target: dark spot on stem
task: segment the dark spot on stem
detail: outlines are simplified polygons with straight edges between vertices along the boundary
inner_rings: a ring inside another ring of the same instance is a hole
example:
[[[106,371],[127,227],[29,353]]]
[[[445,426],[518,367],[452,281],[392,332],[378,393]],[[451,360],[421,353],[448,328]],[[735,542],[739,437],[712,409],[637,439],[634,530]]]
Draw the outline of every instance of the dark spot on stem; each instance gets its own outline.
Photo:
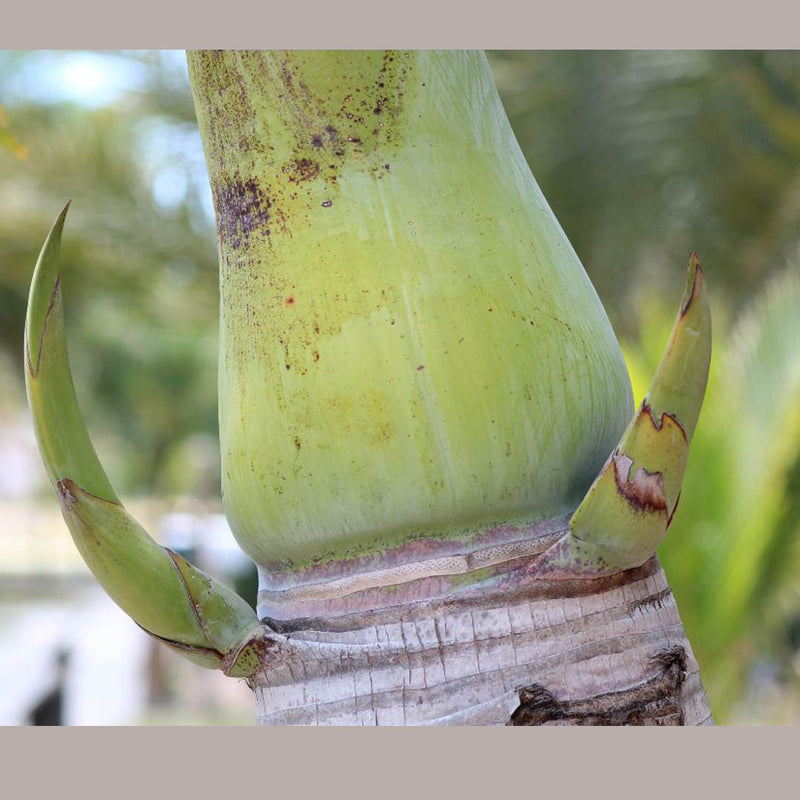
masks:
[[[73,482],[67,479],[62,479],[57,482],[56,486],[61,505],[67,510],[71,510],[77,502],[77,497],[73,492],[72,488],[74,484]]]
[[[629,616],[633,616],[635,612],[639,611],[644,614],[652,610],[657,610],[663,608],[665,604],[672,599],[672,594],[671,590],[668,586],[667,588],[636,602],[630,609]]]
[[[518,689],[520,704],[511,715],[507,726],[534,726],[552,724],[567,724],[583,726],[662,725],[683,725],[684,718],[681,700],[681,688],[687,675],[687,658],[684,648],[679,645],[658,652],[650,658],[659,670],[656,675],[624,690],[600,694],[586,698],[560,700],[544,686],[535,683]]]
[[[290,182],[303,182],[314,178],[320,173],[320,165],[316,162],[307,158],[301,158],[294,161],[289,179]]]
[[[224,242],[230,242],[235,249],[246,243],[252,233],[258,231],[264,232],[269,230],[270,210],[272,203],[254,178],[243,180],[237,176],[227,181],[223,180],[213,187],[213,196],[217,217],[217,226],[220,239]]]

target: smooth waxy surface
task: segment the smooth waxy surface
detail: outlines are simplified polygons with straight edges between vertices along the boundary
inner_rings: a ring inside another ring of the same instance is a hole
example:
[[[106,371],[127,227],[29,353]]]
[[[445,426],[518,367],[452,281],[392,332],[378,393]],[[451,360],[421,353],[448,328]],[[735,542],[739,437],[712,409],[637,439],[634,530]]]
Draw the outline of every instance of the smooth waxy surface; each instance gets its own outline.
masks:
[[[221,276],[220,424],[225,512],[241,545],[263,568],[281,570],[384,549],[417,538],[468,536],[493,524],[557,516],[573,509],[633,412],[626,369],[605,313],[568,241],[537,187],[508,123],[482,53],[364,53],[190,52],[189,67],[217,213]]]

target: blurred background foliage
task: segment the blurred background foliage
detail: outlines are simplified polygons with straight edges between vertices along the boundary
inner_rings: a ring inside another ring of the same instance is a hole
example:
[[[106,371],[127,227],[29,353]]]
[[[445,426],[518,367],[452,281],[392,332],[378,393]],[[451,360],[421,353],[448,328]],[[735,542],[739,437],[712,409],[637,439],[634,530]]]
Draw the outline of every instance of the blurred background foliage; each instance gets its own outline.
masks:
[[[501,94],[532,170],[597,289],[624,347],[638,403],[663,351],[680,297],[689,251],[698,250],[709,280],[715,327],[715,347],[708,393],[695,440],[678,513],[661,553],[719,722],[800,720],[800,135],[800,54],[792,52],[502,52],[488,54]],[[25,415],[21,363],[23,318],[31,271],[44,236],[67,198],[74,198],[63,250],[70,350],[78,393],[102,458],[121,493],[216,498],[219,479],[216,420],[217,271],[211,202],[183,56],[175,52],[7,52],[0,52],[0,412]]]

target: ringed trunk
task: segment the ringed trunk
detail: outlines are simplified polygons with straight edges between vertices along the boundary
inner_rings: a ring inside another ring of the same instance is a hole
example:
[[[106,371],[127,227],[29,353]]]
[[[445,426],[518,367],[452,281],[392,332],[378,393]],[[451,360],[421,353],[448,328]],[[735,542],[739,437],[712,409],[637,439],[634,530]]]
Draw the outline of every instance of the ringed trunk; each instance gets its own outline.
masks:
[[[443,577],[441,567],[419,564],[420,578],[402,586],[382,584],[377,574],[347,594],[338,586],[320,584],[280,606],[286,619],[263,619],[277,648],[261,670],[247,680],[255,691],[257,723],[266,725],[693,725],[713,723],[695,660],[666,579],[655,557],[639,568],[592,580],[546,581],[527,575],[537,558],[513,556],[483,568],[498,556],[488,550],[463,558],[463,564],[477,568]],[[542,552],[562,531],[538,530],[528,544],[532,552]]]

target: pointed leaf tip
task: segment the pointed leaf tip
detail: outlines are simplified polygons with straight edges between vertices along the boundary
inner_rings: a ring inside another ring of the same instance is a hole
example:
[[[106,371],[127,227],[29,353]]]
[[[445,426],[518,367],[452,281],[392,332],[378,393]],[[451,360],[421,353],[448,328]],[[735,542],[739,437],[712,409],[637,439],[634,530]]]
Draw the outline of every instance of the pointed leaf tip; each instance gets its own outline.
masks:
[[[711,322],[704,276],[696,252],[689,257],[687,285],[667,347],[641,407],[570,520],[570,531],[540,557],[533,570],[535,577],[554,579],[601,576],[640,566],[654,555],[675,514],[687,461],[689,444],[696,426],[707,382],[711,351]]]
[[[708,293],[703,271],[695,253],[691,254],[689,262],[686,291],[666,349],[651,383],[647,396],[647,400],[656,413],[665,410],[678,420],[684,429],[687,439],[691,440],[700,413],[710,366],[712,333]]]
[[[704,276],[700,261],[696,252],[690,253],[686,288],[681,305],[680,316],[682,317],[686,315],[690,307],[695,300],[701,293],[704,288]]]
[[[33,375],[37,374],[40,357],[40,351],[50,315],[56,302],[60,287],[60,249],[63,230],[71,200],[69,200],[58,216],[46,238],[35,266],[30,289],[25,329],[25,354],[26,368]]]
[[[33,276],[25,326],[26,388],[35,431],[43,461],[53,487],[60,492],[59,481],[68,478],[93,495],[112,501],[117,501],[116,495],[96,455],[80,411],[72,379],[67,351],[62,294],[63,287],[60,265],[60,246],[63,228],[69,207],[67,203],[45,239]]]

